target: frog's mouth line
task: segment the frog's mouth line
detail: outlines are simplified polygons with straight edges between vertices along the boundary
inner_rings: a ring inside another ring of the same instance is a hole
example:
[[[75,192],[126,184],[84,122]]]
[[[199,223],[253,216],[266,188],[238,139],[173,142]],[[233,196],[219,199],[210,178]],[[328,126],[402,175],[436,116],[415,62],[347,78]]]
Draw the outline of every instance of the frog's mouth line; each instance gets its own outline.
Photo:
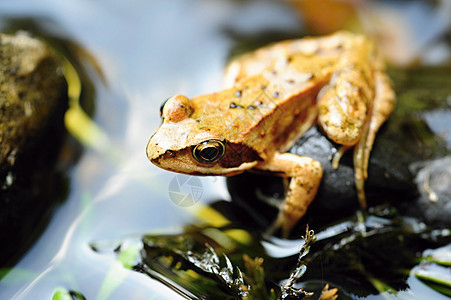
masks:
[[[218,169],[202,167],[204,168],[191,168],[195,170],[189,170],[177,169],[163,166],[153,161],[151,162],[161,168],[168,171],[184,174],[196,176],[231,176],[239,174],[245,171],[254,167],[258,162],[243,163],[241,166],[227,169],[219,168]]]
[[[150,161],[155,165],[165,170],[185,174],[199,176],[232,176],[243,172],[254,167],[258,162],[257,160],[245,162],[239,164],[235,164],[232,166],[226,167],[220,162],[224,163],[224,158],[213,164],[204,164],[197,161],[191,156],[191,147],[187,147],[175,153],[174,151],[168,150],[154,158],[150,158]]]
[[[161,168],[168,171],[184,174],[196,176],[232,176],[236,175],[253,168],[258,162],[247,162],[237,167],[227,169],[219,168],[216,169],[212,168],[197,168],[197,170],[191,171],[187,171],[179,169],[166,168],[160,165],[157,165]]]

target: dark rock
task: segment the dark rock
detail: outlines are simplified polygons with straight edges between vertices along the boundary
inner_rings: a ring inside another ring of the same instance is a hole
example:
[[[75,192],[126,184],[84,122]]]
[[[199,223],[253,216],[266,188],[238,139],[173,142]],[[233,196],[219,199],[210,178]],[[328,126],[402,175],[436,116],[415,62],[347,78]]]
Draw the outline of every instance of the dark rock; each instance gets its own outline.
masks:
[[[56,171],[55,166],[65,132],[64,125],[64,113],[67,107],[67,88],[58,55],[42,42],[23,33],[13,35],[0,34],[0,239],[2,243],[0,250],[0,265],[13,263],[31,243],[38,233],[63,187],[62,179]]]

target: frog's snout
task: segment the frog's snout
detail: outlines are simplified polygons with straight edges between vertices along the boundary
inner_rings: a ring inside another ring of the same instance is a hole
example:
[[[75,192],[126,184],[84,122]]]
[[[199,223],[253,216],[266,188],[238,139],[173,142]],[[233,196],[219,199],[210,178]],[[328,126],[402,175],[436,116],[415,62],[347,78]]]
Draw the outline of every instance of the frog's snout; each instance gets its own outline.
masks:
[[[156,133],[156,131],[150,138],[147,144],[146,151],[147,156],[149,160],[153,163],[155,163],[154,161],[164,153],[164,150],[160,147],[159,147],[157,142],[155,141],[154,137]]]

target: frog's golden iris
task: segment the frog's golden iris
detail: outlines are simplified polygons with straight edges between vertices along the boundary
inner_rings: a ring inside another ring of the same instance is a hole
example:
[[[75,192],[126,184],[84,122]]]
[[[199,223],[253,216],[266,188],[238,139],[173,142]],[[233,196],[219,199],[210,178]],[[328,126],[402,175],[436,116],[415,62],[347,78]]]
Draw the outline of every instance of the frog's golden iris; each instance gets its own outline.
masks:
[[[223,142],[219,140],[207,140],[195,146],[192,151],[193,156],[198,162],[203,163],[210,164],[216,162],[224,156],[225,150],[225,146]]]

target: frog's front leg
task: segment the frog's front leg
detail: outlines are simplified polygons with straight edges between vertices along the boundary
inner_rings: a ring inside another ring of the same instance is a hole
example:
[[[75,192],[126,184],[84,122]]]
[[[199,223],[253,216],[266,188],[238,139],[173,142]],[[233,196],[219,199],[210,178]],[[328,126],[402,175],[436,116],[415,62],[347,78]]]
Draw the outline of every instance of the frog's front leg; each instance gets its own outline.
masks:
[[[317,161],[308,157],[304,157],[289,153],[280,153],[276,152],[271,159],[264,162],[259,163],[255,168],[268,171],[275,172],[284,177],[291,177],[285,199],[280,208],[278,216],[270,231],[272,232],[281,228],[284,236],[287,236],[292,228],[306,212],[308,207],[315,197],[321,181],[323,170],[321,164]]]

